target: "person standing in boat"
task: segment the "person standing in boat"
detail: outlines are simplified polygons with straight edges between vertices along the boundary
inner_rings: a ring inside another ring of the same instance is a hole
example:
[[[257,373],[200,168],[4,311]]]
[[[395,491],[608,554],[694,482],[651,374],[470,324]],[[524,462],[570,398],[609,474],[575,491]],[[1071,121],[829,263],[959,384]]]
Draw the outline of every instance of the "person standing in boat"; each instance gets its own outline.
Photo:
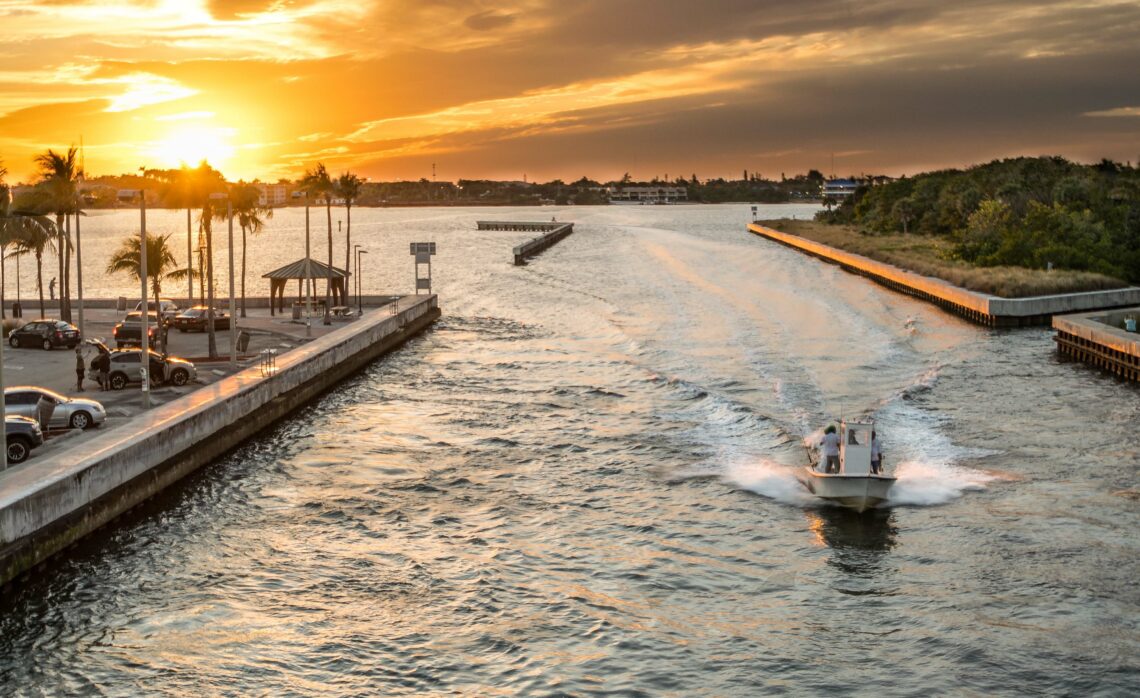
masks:
[[[829,425],[826,429],[823,437],[820,442],[822,449],[824,472],[829,473],[839,473],[839,458],[840,442],[835,425]]]
[[[870,465],[872,474],[882,474],[881,460],[882,460],[881,446],[875,431],[872,431],[870,447],[871,451],[871,460]]]

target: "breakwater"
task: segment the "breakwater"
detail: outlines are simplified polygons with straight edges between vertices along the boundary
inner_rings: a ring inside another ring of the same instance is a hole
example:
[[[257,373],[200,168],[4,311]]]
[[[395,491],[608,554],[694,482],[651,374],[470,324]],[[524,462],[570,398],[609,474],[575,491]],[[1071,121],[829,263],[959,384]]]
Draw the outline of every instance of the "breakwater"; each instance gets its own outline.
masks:
[[[753,223],[747,227],[753,233],[838,265],[848,271],[865,276],[886,287],[925,300],[978,324],[994,327],[1036,326],[1049,324],[1054,315],[1122,307],[1140,304],[1140,287],[1011,299],[966,290],[937,278],[925,276],[803,238]]]
[[[546,222],[477,221],[477,230],[493,230],[539,232],[543,234],[514,247],[512,251],[516,266],[525,264],[526,259],[548,248],[573,232],[573,223],[560,223],[556,221]]]
[[[430,325],[441,315],[436,295],[403,297],[395,314],[388,306],[370,312],[355,322],[279,356],[272,371],[254,366],[136,417],[132,422],[86,442],[81,453],[68,450],[0,475],[0,585],[8,581],[228,451]]]

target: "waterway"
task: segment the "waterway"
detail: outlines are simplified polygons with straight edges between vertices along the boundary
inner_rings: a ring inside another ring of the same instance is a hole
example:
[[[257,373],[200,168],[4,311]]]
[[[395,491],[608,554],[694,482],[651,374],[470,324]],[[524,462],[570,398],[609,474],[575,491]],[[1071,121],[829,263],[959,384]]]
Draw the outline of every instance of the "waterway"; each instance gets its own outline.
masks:
[[[1048,329],[983,329],[746,232],[747,205],[515,209],[353,209],[353,240],[368,249],[365,291],[409,291],[414,283],[408,241],[438,242],[432,273],[445,316],[425,334],[175,489],[5,590],[0,603],[0,691],[5,695],[480,695],[1036,694],[1125,695],[1140,686],[1138,491],[1140,400],[1136,389],[1056,358]],[[900,477],[890,508],[862,517],[814,500],[796,480],[804,437],[840,416],[874,414],[888,463]],[[524,267],[511,266],[519,234],[475,230],[475,219],[546,219],[575,220],[575,233]],[[303,254],[303,211],[281,211],[250,245],[257,275]],[[137,213],[119,212],[83,222],[93,241],[137,230]],[[100,278],[95,246],[88,277],[102,295],[131,292],[129,281]],[[325,212],[314,210],[314,254],[324,256]],[[159,212],[151,219],[175,233],[185,214]],[[761,215],[811,215],[809,206],[767,207]]]

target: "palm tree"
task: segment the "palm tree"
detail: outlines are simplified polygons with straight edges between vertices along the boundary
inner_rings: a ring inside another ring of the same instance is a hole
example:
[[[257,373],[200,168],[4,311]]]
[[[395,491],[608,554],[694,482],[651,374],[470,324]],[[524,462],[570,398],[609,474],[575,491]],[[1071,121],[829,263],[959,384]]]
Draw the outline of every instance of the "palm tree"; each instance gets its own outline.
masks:
[[[301,185],[308,193],[323,196],[326,204],[328,227],[328,267],[326,285],[324,324],[331,324],[330,308],[331,304],[332,260],[331,204],[332,197],[335,191],[335,186],[326,168],[322,163],[318,163],[316,169],[312,171],[306,170],[305,174],[301,181]]]
[[[44,216],[32,216],[41,222],[33,225],[21,224],[18,235],[13,236],[14,254],[18,256],[30,253],[34,255],[36,262],[37,287],[39,300],[40,316],[45,318],[46,314],[43,291],[42,270],[42,261],[45,250],[55,252],[55,240],[57,232],[53,223]]]
[[[45,216],[15,210],[12,206],[12,198],[10,188],[1,182],[7,173],[6,168],[0,163],[0,318],[4,317],[3,310],[5,304],[4,291],[6,284],[4,259],[8,256],[5,249],[10,245],[18,248],[21,241],[38,235],[49,242],[55,234],[52,221]],[[42,291],[41,293],[41,316],[43,312]]]
[[[361,178],[352,173],[346,172],[339,177],[336,182],[336,191],[343,200],[346,210],[346,271],[351,271],[351,208],[355,200],[359,195],[363,182]]]
[[[237,218],[242,235],[241,276],[240,292],[241,302],[241,317],[246,318],[246,293],[245,289],[247,248],[247,234],[257,235],[264,229],[265,219],[272,218],[273,214],[273,209],[260,203],[260,191],[256,186],[240,183],[231,190],[231,202],[233,213]]]
[[[176,259],[168,243],[170,235],[153,235],[148,233],[146,237],[147,277],[151,284],[156,311],[161,308],[162,284],[164,280],[180,280],[190,273],[188,269],[178,269]],[[126,272],[141,282],[141,268],[140,257],[141,243],[140,236],[131,235],[123,239],[119,248],[113,255],[107,267],[107,273]]]
[[[34,161],[39,167],[42,178],[41,183],[50,193],[49,204],[56,216],[56,232],[58,236],[60,295],[60,318],[66,321],[71,322],[70,285],[70,214],[78,215],[77,196],[77,179],[82,175],[78,163],[78,149],[72,145],[64,155],[49,149],[45,153],[35,156]]]

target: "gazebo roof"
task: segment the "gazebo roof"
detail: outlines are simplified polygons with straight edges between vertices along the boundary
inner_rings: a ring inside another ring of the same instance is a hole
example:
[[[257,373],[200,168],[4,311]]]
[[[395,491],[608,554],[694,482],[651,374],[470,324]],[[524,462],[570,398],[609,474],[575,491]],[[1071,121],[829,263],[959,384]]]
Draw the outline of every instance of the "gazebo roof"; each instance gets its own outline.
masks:
[[[313,279],[344,278],[350,275],[347,272],[334,266],[330,268],[327,264],[308,258],[303,258],[265,274],[263,274],[263,278],[276,279],[302,279],[309,278]]]

